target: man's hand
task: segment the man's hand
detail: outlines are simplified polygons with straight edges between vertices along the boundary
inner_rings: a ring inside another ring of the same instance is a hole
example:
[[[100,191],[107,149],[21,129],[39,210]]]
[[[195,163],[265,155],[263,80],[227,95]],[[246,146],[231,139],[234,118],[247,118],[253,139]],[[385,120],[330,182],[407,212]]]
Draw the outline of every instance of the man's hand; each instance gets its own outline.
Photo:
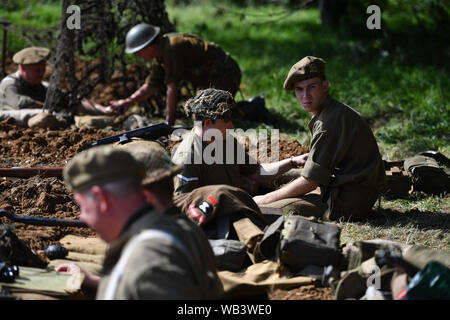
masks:
[[[132,104],[129,99],[123,99],[119,100],[116,100],[110,101],[110,105],[105,108],[110,108],[111,112],[115,114],[122,114],[128,110],[128,109],[131,105]]]
[[[291,160],[292,167],[296,167],[303,166],[306,162],[308,158],[309,154],[310,153],[306,153],[299,156],[292,157]]]
[[[81,268],[77,265],[72,263],[65,263],[67,264],[62,264],[57,266],[55,269],[56,272],[63,272],[73,274],[79,273],[83,273],[85,275],[83,283],[84,286],[88,287],[97,288],[101,279],[100,277],[89,273]]]
[[[259,196],[254,196],[253,199],[258,206],[264,205],[270,202],[267,198],[266,195],[257,195]]]

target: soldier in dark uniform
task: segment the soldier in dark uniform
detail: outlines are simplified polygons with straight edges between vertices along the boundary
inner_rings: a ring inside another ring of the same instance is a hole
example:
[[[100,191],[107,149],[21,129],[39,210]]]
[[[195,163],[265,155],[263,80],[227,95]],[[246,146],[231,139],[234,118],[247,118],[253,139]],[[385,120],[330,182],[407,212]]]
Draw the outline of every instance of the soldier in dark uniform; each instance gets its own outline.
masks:
[[[64,177],[67,184],[74,192],[74,197],[81,209],[80,218],[98,233],[109,245],[105,255],[102,277],[96,277],[86,273],[84,285],[98,286],[97,299],[182,299],[216,299],[222,297],[223,287],[218,277],[213,252],[203,232],[174,206],[171,200],[173,189],[162,187],[180,170],[170,162],[170,158],[164,150],[150,149],[145,145],[143,150],[138,144],[132,154],[126,150],[109,146],[102,146],[87,150],[73,158],[64,169]],[[84,272],[74,264],[63,264],[55,269],[61,272]],[[147,160],[145,167],[142,156]]]
[[[385,172],[382,159],[373,133],[362,117],[352,108],[331,98],[328,93],[329,84],[325,77],[325,61],[319,58],[307,56],[295,64],[291,69],[284,83],[284,88],[288,91],[294,90],[296,96],[304,109],[313,115],[308,125],[312,135],[309,153],[300,177],[284,187],[268,194],[254,197],[255,202],[261,205],[277,207],[283,201],[299,196],[299,202],[311,196],[310,192],[320,187],[321,199],[307,202],[308,206],[299,210],[302,215],[314,215],[331,220],[335,220],[341,217],[359,219],[367,217],[380,192],[381,187],[385,180]]]
[[[23,126],[27,126],[28,120],[32,117],[42,113],[47,92],[47,83],[43,81],[46,69],[47,61],[50,55],[50,50],[42,47],[28,47],[18,52],[13,56],[13,60],[19,67],[18,71],[5,77],[0,84],[0,118],[13,117],[17,122]],[[82,113],[93,115],[114,114],[114,109],[110,107],[105,107],[84,98],[76,111]]]
[[[159,27],[143,24],[139,24],[131,29],[126,36],[126,53],[132,53],[146,61],[154,60],[149,74],[144,85],[128,98],[111,102],[111,106],[123,112],[131,106],[152,96],[162,84],[166,86],[166,104],[167,112],[166,121],[173,126],[175,121],[176,107],[178,100],[178,86],[182,80],[189,81],[199,89],[203,89],[211,87],[229,91],[234,96],[239,88],[241,77],[241,71],[235,60],[217,45],[192,34],[180,33],[161,34]]]

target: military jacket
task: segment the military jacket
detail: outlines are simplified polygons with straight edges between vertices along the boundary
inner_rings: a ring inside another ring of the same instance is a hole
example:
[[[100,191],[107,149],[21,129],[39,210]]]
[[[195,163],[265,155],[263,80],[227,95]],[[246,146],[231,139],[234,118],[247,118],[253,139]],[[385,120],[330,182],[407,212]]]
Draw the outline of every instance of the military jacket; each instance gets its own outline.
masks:
[[[183,168],[181,173],[175,180],[175,193],[177,194],[189,192],[196,188],[208,185],[215,185],[224,184],[244,189],[245,191],[245,184],[244,177],[248,177],[257,171],[260,167],[259,163],[245,151],[243,147],[234,137],[230,135],[223,141],[221,146],[214,145],[216,142],[209,144],[205,142],[197,135],[192,131],[185,136],[172,157],[172,161],[177,164],[182,164]],[[211,154],[213,159],[208,159]]]
[[[215,259],[208,241],[202,230],[186,217],[180,213],[179,209],[173,207],[162,213],[149,206],[138,211],[130,220],[124,228],[119,238],[110,244],[105,255],[102,278],[97,293],[97,299],[131,300],[138,299],[219,299],[223,292],[223,287],[218,277]],[[134,240],[149,231],[156,232],[156,237],[149,238],[139,242]],[[133,250],[128,249],[134,241]]]
[[[20,78],[18,71],[5,77],[0,84],[0,110],[14,110],[35,107],[34,101],[44,102],[46,97],[47,89],[46,85],[42,83],[38,85],[31,85],[24,80]]]
[[[171,33],[163,35],[159,43],[159,55],[152,64],[149,75],[146,80],[148,85],[158,86],[172,82],[178,83],[182,80],[188,81],[195,85],[207,88],[214,80],[211,79],[222,77],[224,73],[228,73],[223,68],[231,68],[236,69],[234,73],[227,75],[238,79],[228,80],[228,82],[240,82],[240,71],[237,63],[216,44],[206,41],[195,35],[191,34]],[[237,89],[228,89],[226,84],[226,87],[220,89],[237,91]]]
[[[336,209],[347,211],[347,215],[357,215],[367,212],[373,205],[385,180],[385,171],[381,156],[374,136],[370,128],[358,112],[348,106],[328,97],[322,106],[320,113],[313,117],[308,125],[312,135],[311,139],[309,156],[302,172],[303,176],[319,183],[323,194],[327,201],[332,196],[331,211]]]

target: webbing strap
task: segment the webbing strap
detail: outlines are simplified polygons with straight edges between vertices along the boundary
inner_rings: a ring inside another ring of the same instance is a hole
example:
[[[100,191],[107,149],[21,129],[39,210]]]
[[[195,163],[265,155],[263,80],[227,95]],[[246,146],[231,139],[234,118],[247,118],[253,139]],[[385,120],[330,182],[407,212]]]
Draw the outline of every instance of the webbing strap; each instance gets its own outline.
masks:
[[[128,245],[125,248],[118,262],[111,273],[111,276],[107,286],[103,300],[113,300],[120,280],[122,276],[123,272],[128,261],[136,246],[140,243],[147,240],[152,239],[164,239],[168,240],[176,246],[183,253],[187,254],[186,248],[176,237],[169,233],[161,230],[152,229],[148,229],[143,231],[138,235],[132,239]]]

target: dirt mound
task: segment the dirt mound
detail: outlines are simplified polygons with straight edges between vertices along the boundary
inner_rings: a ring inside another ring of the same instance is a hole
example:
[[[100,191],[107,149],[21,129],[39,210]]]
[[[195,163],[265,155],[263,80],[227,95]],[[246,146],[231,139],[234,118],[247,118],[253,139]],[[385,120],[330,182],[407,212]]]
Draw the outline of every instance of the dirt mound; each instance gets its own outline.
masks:
[[[332,293],[331,288],[312,285],[304,286],[294,289],[290,290],[286,290],[278,289],[269,292],[268,296],[270,300],[334,300]]]

